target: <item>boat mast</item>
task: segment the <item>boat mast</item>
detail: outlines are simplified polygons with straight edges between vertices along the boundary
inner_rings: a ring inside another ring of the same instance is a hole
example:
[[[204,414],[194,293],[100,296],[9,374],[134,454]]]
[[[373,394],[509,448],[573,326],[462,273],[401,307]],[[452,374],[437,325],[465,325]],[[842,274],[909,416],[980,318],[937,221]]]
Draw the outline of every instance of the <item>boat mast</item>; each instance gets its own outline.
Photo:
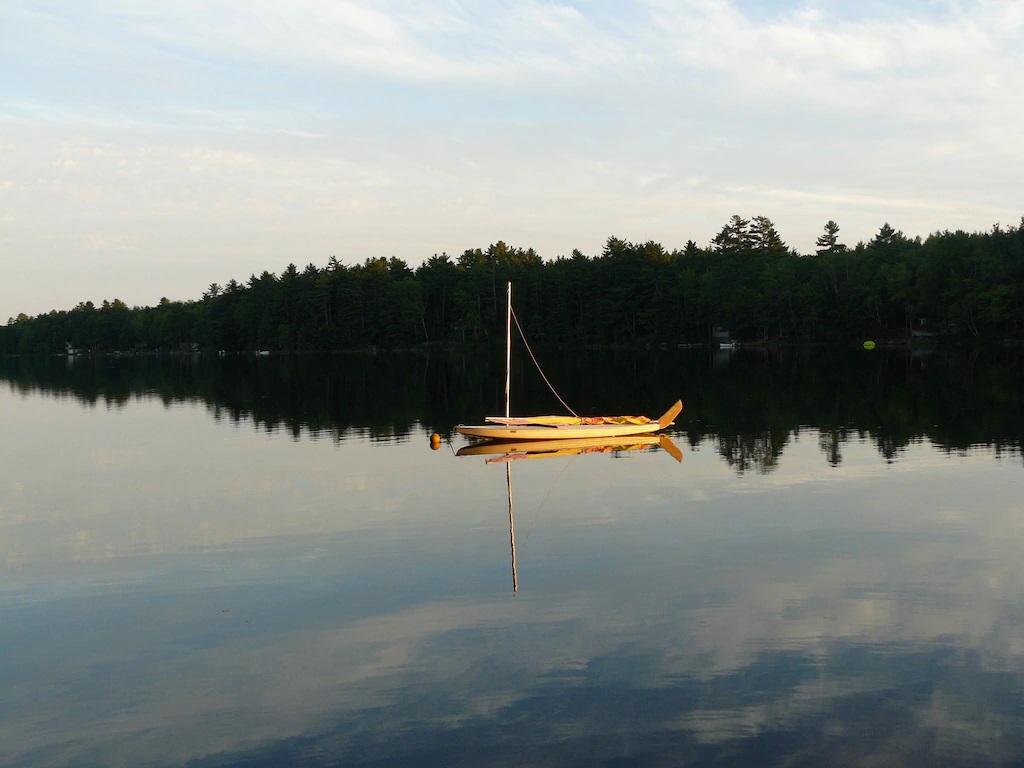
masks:
[[[507,301],[506,334],[506,371],[505,394],[505,418],[510,417],[510,369],[511,347],[511,321],[512,299],[512,284],[510,280],[507,284]]]

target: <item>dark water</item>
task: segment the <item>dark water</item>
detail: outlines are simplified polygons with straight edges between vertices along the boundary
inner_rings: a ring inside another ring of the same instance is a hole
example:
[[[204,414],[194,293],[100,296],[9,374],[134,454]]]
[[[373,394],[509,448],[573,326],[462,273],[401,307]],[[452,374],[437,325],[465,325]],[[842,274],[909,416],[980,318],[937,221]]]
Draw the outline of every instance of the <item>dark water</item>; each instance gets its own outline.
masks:
[[[677,396],[687,405],[672,432],[683,461],[659,447],[493,464],[453,453],[468,442],[457,436],[431,451],[427,436],[495,410],[500,361],[469,356],[363,356],[195,359],[0,360],[0,766],[557,765],[1007,765],[1024,763],[1024,465],[1024,359],[1012,353],[910,355],[904,351],[711,355],[670,350],[660,354],[561,355],[546,371],[577,410],[659,413]],[[513,377],[515,411],[555,411],[552,399],[523,367]],[[508,479],[514,500],[514,554],[510,534]]]

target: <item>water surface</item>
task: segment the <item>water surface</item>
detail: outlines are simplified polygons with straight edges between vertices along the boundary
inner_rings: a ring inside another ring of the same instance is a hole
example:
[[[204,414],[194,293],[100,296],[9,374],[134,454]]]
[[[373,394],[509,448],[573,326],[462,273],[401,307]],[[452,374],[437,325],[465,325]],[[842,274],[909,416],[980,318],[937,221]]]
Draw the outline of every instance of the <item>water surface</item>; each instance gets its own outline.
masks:
[[[586,357],[562,363],[576,403],[604,402],[657,414],[678,395],[688,406],[671,434],[684,453],[681,464],[660,448],[511,462],[516,550],[511,549],[506,465],[454,454],[466,441],[456,435],[431,451],[427,435],[493,410],[492,361],[415,357],[305,359],[2,361],[0,376],[0,765],[758,765],[1013,764],[1024,760],[1024,602],[1020,367],[1014,356],[712,356]],[[544,392],[530,388],[525,401],[545,409]],[[596,368],[615,373],[605,385],[587,374]]]

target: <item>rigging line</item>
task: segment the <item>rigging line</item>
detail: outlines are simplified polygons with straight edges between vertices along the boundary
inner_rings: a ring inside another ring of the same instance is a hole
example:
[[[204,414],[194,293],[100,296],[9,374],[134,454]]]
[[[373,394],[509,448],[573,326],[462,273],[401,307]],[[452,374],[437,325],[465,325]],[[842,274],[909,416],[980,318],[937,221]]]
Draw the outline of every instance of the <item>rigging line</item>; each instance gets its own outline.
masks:
[[[545,383],[565,409],[569,411],[575,418],[580,418],[578,414],[566,403],[552,385],[541,368],[526,338],[514,309],[510,308],[512,317],[514,320],[520,336],[534,364]]]

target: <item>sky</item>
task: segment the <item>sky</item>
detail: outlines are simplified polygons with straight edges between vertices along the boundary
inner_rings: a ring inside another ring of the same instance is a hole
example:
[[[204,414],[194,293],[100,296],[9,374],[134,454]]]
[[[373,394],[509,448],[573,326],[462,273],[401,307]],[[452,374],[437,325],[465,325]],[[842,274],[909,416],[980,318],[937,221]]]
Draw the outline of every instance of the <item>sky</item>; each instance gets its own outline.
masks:
[[[610,236],[682,249],[689,239],[705,247],[732,215],[770,217],[789,246],[808,254],[830,218],[847,245],[868,241],[885,222],[911,237],[947,230],[986,231],[996,224],[1018,225],[1024,212],[1024,99],[1024,2],[1005,0],[674,0],[373,0],[174,0],[4,0],[0,5],[0,319],[118,298],[132,306],[198,298],[212,284],[335,258],[347,265],[393,255],[415,267],[436,253],[458,254],[498,242],[535,250],[544,258],[599,253]]]

